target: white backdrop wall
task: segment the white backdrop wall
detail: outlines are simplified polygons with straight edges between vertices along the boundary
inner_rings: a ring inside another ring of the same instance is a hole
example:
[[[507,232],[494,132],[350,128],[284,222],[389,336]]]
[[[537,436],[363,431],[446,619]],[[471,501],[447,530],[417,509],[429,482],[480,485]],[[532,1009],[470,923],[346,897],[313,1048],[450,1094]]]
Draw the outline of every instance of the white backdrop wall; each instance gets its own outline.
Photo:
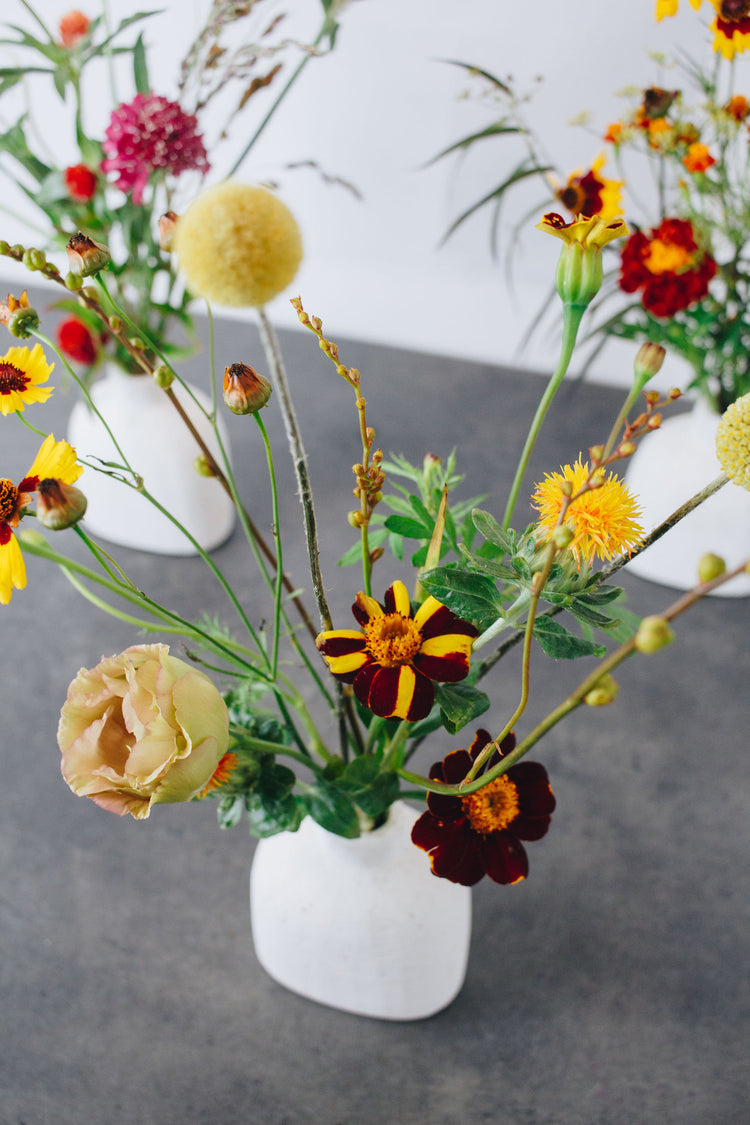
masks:
[[[687,3],[677,18],[654,23],[654,0],[579,0],[563,6],[556,0],[352,0],[342,13],[339,41],[333,55],[312,62],[240,173],[245,180],[280,180],[282,196],[301,222],[306,258],[293,288],[310,312],[321,314],[330,333],[500,363],[514,359],[523,331],[548,292],[557,255],[557,242],[530,227],[516,256],[512,286],[489,254],[488,217],[479,212],[440,249],[441,236],[460,211],[499,183],[521,157],[520,141],[488,141],[465,159],[447,159],[425,169],[431,157],[463,135],[489,124],[494,111],[463,71],[441,60],[465,60],[503,77],[512,76],[517,89],[533,94],[525,109],[528,122],[542,134],[548,155],[563,174],[588,165],[604,147],[600,139],[608,123],[624,111],[616,91],[668,79],[647,52],[673,50],[677,45],[705,58],[710,52],[705,24]],[[163,12],[144,23],[154,92],[174,96],[178,65],[210,7],[209,0],[162,0]],[[26,89],[0,100],[0,124],[6,129],[29,99],[38,130],[65,163],[75,160],[69,119],[52,88],[29,82]],[[320,25],[320,0],[288,0],[275,8],[289,13],[287,34],[310,41]],[[88,131],[101,136],[112,104],[103,70],[93,77],[86,104]],[[596,378],[628,382],[632,351],[619,344],[609,347],[593,371]],[[241,117],[227,142],[210,153],[215,164],[208,180],[222,178],[251,128]],[[312,170],[283,171],[289,163],[311,159],[360,188],[362,202],[341,187],[326,185]],[[507,208],[503,230],[506,236],[516,218],[544,198],[540,184],[520,190]],[[552,358],[552,339],[538,334],[520,359],[530,367],[545,368]],[[70,0],[36,0],[37,11],[51,27],[71,5]],[[1,0],[2,20],[33,27],[20,0]],[[0,213],[0,235],[12,242],[34,237],[15,219]],[[130,0],[108,0],[112,23],[147,6]],[[34,219],[30,204],[4,186],[5,203],[17,216]],[[0,259],[2,279],[18,289],[24,280],[19,267]],[[283,296],[270,309],[280,326],[296,322]],[[118,97],[127,101],[134,93],[128,73],[118,77]],[[592,115],[589,129],[570,123],[584,110]],[[99,11],[96,0],[79,0],[89,16]],[[2,66],[21,58],[3,46]]]

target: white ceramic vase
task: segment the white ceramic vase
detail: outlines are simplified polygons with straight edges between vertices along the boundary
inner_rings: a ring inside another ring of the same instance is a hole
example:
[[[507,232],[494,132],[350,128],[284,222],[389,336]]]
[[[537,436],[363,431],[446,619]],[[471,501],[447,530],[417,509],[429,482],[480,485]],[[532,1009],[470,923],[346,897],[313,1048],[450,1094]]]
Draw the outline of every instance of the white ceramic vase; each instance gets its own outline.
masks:
[[[643,523],[647,531],[659,524],[693,495],[710,483],[722,471],[715,454],[715,438],[719,416],[699,397],[690,412],[670,418],[641,442],[628,467],[626,475],[628,486],[639,497],[644,513]],[[729,482],[629,564],[627,570],[641,577],[676,589],[687,590],[696,585],[698,562],[703,554],[710,552],[723,557],[729,570],[750,557],[750,493]],[[750,591],[750,577],[741,576],[721,586],[715,593],[722,596],[746,596]]]
[[[231,533],[235,515],[232,503],[217,479],[199,476],[193,464],[201,449],[165,393],[147,376],[130,376],[112,364],[92,388],[92,398],[109,425],[129,463],[143,479],[145,487],[187,529],[205,551],[219,546]],[[84,525],[91,534],[118,545],[165,555],[191,555],[197,553],[187,536],[137,491],[103,473],[87,468],[79,484],[88,501]],[[70,415],[67,438],[82,459],[122,462],[104,426],[85,401],[78,402]],[[172,389],[219,464],[219,449],[211,427],[188,393],[175,381]],[[189,388],[208,410],[211,404],[201,390]],[[220,422],[220,432],[226,449],[226,432]]]
[[[395,802],[384,825],[353,840],[330,834],[307,816],[297,833],[284,833],[259,841],[252,864],[250,886],[252,932],[257,958],[268,974],[287,989],[325,1005],[364,1016],[403,1021],[429,1017],[444,1008],[457,996],[465,977],[471,934],[471,890],[432,875],[428,856],[411,842],[410,833],[418,813],[403,802]]]

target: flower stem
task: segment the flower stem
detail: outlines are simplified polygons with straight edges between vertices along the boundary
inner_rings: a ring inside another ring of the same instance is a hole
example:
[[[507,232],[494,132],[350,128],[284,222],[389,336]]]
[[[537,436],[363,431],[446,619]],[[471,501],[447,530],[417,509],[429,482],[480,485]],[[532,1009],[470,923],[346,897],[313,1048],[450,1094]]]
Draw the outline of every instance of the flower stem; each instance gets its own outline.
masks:
[[[281,622],[281,603],[283,588],[283,573],[282,550],[280,532],[278,492],[273,462],[273,456],[267,432],[259,414],[255,413],[254,417],[261,434],[266,453],[272,498],[273,526],[273,535],[276,546],[276,575],[274,597],[274,629],[271,662],[271,677],[276,678],[278,666],[278,656]]]
[[[548,409],[568,369],[575,345],[577,335],[585,307],[565,302],[563,312],[563,331],[560,356],[555,370],[540,401],[531,424],[511,488],[502,525],[504,530],[509,529],[529,459]]]

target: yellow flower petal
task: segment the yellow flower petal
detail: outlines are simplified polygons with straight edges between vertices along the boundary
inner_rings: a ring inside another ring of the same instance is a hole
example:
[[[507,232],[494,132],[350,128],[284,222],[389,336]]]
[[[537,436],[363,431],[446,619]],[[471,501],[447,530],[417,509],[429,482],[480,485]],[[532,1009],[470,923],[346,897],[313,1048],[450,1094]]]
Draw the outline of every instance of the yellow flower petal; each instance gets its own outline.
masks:
[[[27,583],[25,564],[21,550],[15,537],[12,533],[7,542],[0,547],[0,604],[7,605],[11,599],[13,588],[24,589]]]
[[[40,480],[52,478],[61,480],[68,484],[74,484],[82,474],[83,468],[77,461],[76,453],[72,446],[66,441],[55,441],[54,436],[50,433],[43,443],[26,477],[36,477]]]
[[[55,365],[48,363],[41,346],[38,342],[32,349],[25,347],[11,347],[0,360],[0,412],[4,415],[23,411],[26,405],[46,401],[50,396],[54,387],[40,387],[49,377]]]

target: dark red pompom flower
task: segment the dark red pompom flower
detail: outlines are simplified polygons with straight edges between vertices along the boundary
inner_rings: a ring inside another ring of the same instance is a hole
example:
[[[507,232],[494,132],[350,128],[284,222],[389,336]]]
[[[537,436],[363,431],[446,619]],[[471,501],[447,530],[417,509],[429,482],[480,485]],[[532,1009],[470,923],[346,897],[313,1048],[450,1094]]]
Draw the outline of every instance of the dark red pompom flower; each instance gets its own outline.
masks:
[[[701,250],[696,241],[692,225],[688,220],[673,218],[665,220],[648,234],[638,231],[629,237],[623,248],[621,261],[620,288],[629,293],[641,290],[643,307],[656,317],[667,318],[703,299],[708,293],[708,285],[716,273],[716,263],[710,254]]]
[[[97,189],[97,176],[90,168],[83,164],[78,164],[65,169],[64,176],[64,182],[70,198],[77,202],[88,202],[94,195]]]
[[[498,884],[512,884],[525,878],[528,873],[528,857],[521,841],[539,840],[546,834],[556,803],[545,768],[540,763],[521,761],[477,791],[462,797],[431,793],[427,797],[428,810],[416,822],[412,831],[412,842],[430,854],[432,870],[435,875],[463,885],[473,886],[486,874]],[[466,776],[480,753],[491,741],[489,732],[479,729],[469,751],[462,749],[452,752],[431,768],[429,776],[433,779],[457,786]],[[512,731],[501,743],[501,755],[494,751],[478,776],[494,766],[516,746]]]
[[[97,342],[88,328],[78,318],[72,317],[61,322],[57,330],[57,341],[61,352],[74,362],[90,366],[97,358],[98,350]]]

